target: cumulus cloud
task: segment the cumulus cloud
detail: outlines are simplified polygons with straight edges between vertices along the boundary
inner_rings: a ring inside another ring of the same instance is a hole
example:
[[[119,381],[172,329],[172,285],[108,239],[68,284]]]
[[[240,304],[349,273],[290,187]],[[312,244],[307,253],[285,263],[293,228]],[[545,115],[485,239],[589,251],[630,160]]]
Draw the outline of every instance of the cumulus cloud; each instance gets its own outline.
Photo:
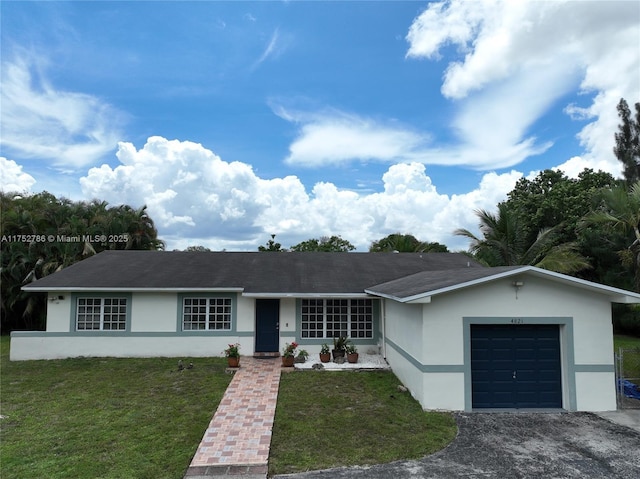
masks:
[[[452,236],[452,231],[459,227],[476,230],[478,221],[473,212],[477,208],[492,209],[512,189],[522,174],[515,172],[500,175],[493,173],[484,175],[477,188],[466,194],[450,196],[439,193],[421,163],[395,164],[382,176],[383,190],[375,193],[361,193],[340,189],[330,182],[319,182],[309,192],[296,176],[268,179],[259,178],[249,165],[239,162],[227,162],[199,144],[152,136],[140,150],[130,143],[120,143],[117,156],[121,164],[114,168],[107,165],[92,169],[80,180],[83,193],[88,197],[97,197],[113,203],[146,204],[159,229],[161,237],[169,242],[169,248],[184,248],[189,245],[200,244],[214,249],[255,250],[274,232],[283,245],[289,246],[310,238],[336,234],[352,242],[359,250],[366,251],[371,242],[394,232],[410,233],[425,241],[438,241],[454,249],[466,249],[466,240]]]
[[[633,102],[640,96],[640,54],[638,29],[640,24],[640,11],[635,1],[536,1],[508,2],[498,0],[451,0],[431,3],[413,22],[407,35],[409,58],[439,59],[441,50],[448,47],[458,47],[460,59],[449,63],[445,71],[441,90],[443,95],[454,100],[465,100],[466,105],[454,123],[459,130],[461,137],[473,145],[475,138],[485,138],[485,129],[476,122],[466,120],[483,114],[499,124],[495,131],[507,138],[505,145],[520,146],[525,156],[545,149],[549,144],[536,145],[534,138],[521,139],[529,126],[565,94],[577,88],[593,96],[592,104],[585,108],[569,104],[565,110],[573,119],[593,120],[581,130],[578,137],[585,150],[581,158],[582,164],[589,167],[604,166],[607,171],[616,172],[619,168],[611,153],[613,142],[612,134],[616,129],[616,104],[622,96]],[[576,162],[570,160],[565,167],[574,169]],[[492,120],[483,125],[495,125]]]
[[[119,134],[119,125],[122,121],[123,114],[102,100],[94,96],[76,92],[58,90],[46,79],[44,61],[31,55],[25,55],[14,60],[2,61],[2,87],[1,91],[2,113],[0,123],[2,130],[1,143],[4,149],[22,157],[49,160],[56,166],[64,168],[77,168],[92,164],[115,148]]]
[[[0,157],[0,186],[3,192],[30,192],[31,188],[36,181],[32,176],[22,171],[22,167],[15,162],[4,157]]]

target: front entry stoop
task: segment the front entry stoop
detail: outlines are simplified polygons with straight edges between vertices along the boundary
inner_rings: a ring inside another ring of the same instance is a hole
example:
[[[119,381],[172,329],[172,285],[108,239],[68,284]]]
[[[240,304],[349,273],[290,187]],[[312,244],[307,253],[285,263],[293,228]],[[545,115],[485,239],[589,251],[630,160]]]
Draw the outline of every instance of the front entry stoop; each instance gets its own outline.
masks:
[[[254,358],[259,359],[269,359],[276,358],[280,357],[280,353],[276,351],[277,352],[255,352],[253,356]]]

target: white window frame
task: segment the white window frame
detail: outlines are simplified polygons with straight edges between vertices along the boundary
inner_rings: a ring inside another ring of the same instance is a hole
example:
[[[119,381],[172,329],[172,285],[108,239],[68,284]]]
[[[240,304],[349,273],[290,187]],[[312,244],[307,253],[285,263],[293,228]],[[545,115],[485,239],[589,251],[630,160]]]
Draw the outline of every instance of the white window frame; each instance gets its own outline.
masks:
[[[304,340],[323,339],[330,339],[343,335],[354,339],[369,340],[374,339],[374,304],[372,299],[366,298],[302,298],[301,303],[300,337]],[[313,324],[319,326],[321,316],[322,328],[309,329],[309,325]],[[311,336],[310,333],[316,333],[316,336]],[[362,308],[365,308],[365,312],[361,312]],[[361,324],[365,328],[360,328]],[[366,328],[368,323],[370,327]]]
[[[127,298],[121,297],[100,297],[84,296],[76,298],[75,330],[83,332],[88,331],[111,331],[122,332],[127,330],[129,302]],[[116,308],[118,310],[113,312],[112,308]],[[95,318],[89,319],[90,315]],[[105,323],[109,326],[105,328]]]
[[[214,331],[227,332],[232,331],[233,325],[233,301],[232,297],[226,296],[200,297],[186,296],[182,298],[182,313],[181,317],[182,331]],[[193,308],[202,308],[202,311],[193,311]],[[201,325],[205,327],[192,327],[195,325]]]

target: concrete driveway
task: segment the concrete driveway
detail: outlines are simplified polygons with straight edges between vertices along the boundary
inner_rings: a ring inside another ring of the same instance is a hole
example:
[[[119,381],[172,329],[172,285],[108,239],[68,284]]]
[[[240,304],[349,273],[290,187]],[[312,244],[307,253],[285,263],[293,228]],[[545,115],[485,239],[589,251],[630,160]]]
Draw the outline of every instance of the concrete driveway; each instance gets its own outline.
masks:
[[[347,478],[386,479],[453,478],[478,479],[497,478],[501,479],[522,478],[640,478],[640,432],[612,422],[590,413],[457,413],[456,418],[459,429],[458,437],[446,449],[419,460],[403,461],[369,467],[341,468],[280,476],[276,478],[301,479]]]

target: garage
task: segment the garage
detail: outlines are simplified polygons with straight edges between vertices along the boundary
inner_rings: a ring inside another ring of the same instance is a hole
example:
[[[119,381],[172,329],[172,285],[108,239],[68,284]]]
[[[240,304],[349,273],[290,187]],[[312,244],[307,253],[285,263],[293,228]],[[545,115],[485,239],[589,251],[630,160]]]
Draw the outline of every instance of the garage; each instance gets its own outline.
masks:
[[[471,359],[472,405],[473,409],[492,408],[562,408],[562,386],[559,326],[552,324],[519,324],[520,320],[514,319],[515,324],[471,324]]]

